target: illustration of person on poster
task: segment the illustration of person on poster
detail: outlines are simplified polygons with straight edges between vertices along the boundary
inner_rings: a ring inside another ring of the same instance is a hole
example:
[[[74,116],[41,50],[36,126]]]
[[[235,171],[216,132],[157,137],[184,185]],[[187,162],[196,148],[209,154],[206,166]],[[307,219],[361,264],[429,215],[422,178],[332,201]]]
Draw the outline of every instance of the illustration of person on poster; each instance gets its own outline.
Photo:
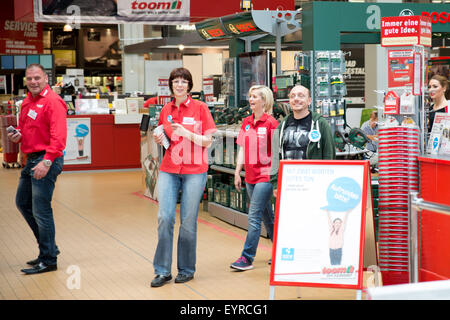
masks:
[[[341,177],[333,181],[327,189],[327,196],[328,206],[320,208],[327,213],[329,230],[329,245],[330,265],[341,265],[344,242],[344,234],[348,216],[358,204],[361,200],[361,189],[357,182],[353,179],[348,177]],[[334,220],[331,216],[330,210],[336,212]]]
[[[87,158],[87,154],[85,157],[84,152],[84,144],[85,138],[89,132],[89,128],[84,124],[79,124],[76,128],[75,132],[76,130],[75,138],[77,139],[78,155],[77,159],[83,159]]]

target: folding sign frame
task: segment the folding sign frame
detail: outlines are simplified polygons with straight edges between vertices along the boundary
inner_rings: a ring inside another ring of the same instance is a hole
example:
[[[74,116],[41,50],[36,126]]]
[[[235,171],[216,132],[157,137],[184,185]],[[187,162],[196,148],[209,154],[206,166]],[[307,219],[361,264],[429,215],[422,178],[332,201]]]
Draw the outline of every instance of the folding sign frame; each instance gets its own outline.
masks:
[[[377,257],[371,187],[370,166],[368,161],[304,160],[281,160],[279,166],[276,209],[270,282],[272,299],[274,295],[274,286],[290,286],[323,287],[363,290],[363,268],[372,265],[377,265]]]

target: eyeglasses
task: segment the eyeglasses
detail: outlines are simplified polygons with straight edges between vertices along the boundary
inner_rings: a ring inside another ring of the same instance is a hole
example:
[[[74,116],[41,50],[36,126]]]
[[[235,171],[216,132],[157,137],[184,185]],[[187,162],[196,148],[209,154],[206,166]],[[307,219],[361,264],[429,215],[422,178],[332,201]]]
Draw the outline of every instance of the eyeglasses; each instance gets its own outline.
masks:
[[[173,79],[172,84],[177,85],[182,85],[186,86],[190,83],[186,80],[174,80]]]

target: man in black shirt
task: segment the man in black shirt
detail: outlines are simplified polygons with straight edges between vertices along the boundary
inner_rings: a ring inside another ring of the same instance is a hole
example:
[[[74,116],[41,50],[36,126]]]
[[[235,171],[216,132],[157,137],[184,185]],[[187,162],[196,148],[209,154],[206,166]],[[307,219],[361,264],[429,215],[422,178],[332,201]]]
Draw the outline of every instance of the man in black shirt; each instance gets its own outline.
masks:
[[[276,196],[279,160],[329,159],[335,159],[336,153],[334,142],[329,124],[320,114],[310,112],[309,107],[312,101],[309,90],[305,86],[297,85],[290,90],[289,97],[289,103],[292,110],[292,113],[285,117],[278,127],[273,136],[272,145],[272,156],[271,181],[274,185],[274,195]]]

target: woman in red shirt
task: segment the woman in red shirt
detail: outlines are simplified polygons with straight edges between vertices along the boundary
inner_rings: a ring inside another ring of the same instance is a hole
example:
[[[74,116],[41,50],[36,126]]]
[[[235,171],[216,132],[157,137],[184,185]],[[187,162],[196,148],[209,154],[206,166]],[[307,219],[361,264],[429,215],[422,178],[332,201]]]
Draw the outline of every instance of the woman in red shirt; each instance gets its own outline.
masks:
[[[252,115],[244,119],[238,136],[237,143],[240,147],[237,158],[237,163],[235,173],[235,186],[237,190],[241,190],[241,181],[240,172],[243,166],[245,167],[245,178],[247,194],[250,200],[250,204],[248,216],[248,232],[241,256],[238,260],[231,264],[231,268],[239,270],[248,270],[253,268],[252,264],[255,257],[261,230],[261,220],[263,220],[268,234],[272,241],[274,222],[274,215],[271,204],[271,199],[273,188],[270,182],[271,154],[271,147],[272,135],[278,124],[277,120],[271,116],[273,104],[273,96],[272,92],[267,86],[257,85],[251,87],[249,91],[249,103],[252,110]]]
[[[206,185],[208,165],[207,147],[212,143],[212,135],[216,129],[213,119],[206,104],[191,98],[189,94],[193,86],[191,73],[186,68],[177,68],[171,72],[169,79],[169,87],[173,95],[174,99],[163,107],[160,114],[159,123],[164,129],[164,133],[154,134],[155,142],[162,145],[165,134],[171,143],[163,157],[158,178],[158,200],[159,204],[158,219],[158,242],[153,263],[156,276],[151,283],[151,287],[159,287],[172,279],[171,272],[173,241],[173,233],[178,195],[181,190],[180,219],[177,256],[178,274],[174,283],[182,283],[192,280],[194,275],[196,259],[197,219],[200,202]]]

